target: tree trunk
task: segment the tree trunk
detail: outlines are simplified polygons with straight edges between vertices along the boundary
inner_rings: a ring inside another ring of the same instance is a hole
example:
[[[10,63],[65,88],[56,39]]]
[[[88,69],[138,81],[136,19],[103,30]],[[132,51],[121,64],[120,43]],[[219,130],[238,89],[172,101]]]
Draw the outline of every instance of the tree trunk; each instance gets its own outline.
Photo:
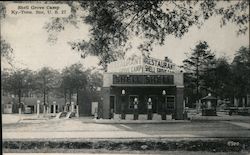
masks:
[[[44,87],[43,98],[44,102],[44,106],[46,102],[46,93],[45,95],[46,92]]]
[[[47,104],[49,104],[49,92],[47,90]]]
[[[44,105],[45,107],[46,101],[46,81],[45,76],[43,80],[44,80],[43,83],[44,81],[43,86],[43,95]]]
[[[20,105],[21,102],[21,92],[22,82],[23,81],[19,80],[19,84],[18,95],[18,99]]]
[[[77,94],[76,101],[76,105],[78,105],[78,99],[79,89],[77,87]]]
[[[64,98],[65,104],[66,106],[67,98],[67,93],[65,89],[64,90]]]
[[[199,100],[199,67],[198,62],[199,64],[199,59],[197,55],[197,59],[196,70],[196,79],[197,77],[196,82],[196,88],[197,98],[196,99],[198,103]]]
[[[69,96],[69,101],[71,105],[71,100],[72,92],[70,89]]]
[[[21,102],[21,89],[19,87],[18,100],[19,105]]]

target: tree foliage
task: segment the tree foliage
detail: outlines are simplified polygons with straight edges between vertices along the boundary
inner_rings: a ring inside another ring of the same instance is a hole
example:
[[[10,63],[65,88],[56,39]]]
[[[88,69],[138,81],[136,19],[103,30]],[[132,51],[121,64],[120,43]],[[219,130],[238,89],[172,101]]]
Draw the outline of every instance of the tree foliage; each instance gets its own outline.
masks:
[[[4,37],[0,36],[1,40],[0,39],[1,49],[1,56],[2,60],[6,61],[8,64],[12,65],[13,55],[13,49],[9,43],[4,39],[2,38]],[[3,20],[5,17],[6,10],[5,5],[3,2],[0,2],[0,19],[2,23],[3,21]]]
[[[232,89],[233,91],[234,84],[232,83],[233,79],[232,77],[233,73],[231,69],[231,67],[228,61],[225,57],[221,57],[216,60],[215,73],[214,75],[209,78],[213,78],[213,81],[210,81],[210,85],[213,85],[212,93],[213,93],[217,96],[223,99],[231,98],[229,97],[234,95]]]
[[[190,90],[196,89],[196,93],[197,101],[202,95],[202,90],[208,91],[211,87],[207,84],[214,80],[211,78],[209,78],[211,73],[213,72],[215,61],[215,56],[211,51],[206,41],[200,41],[195,47],[192,51],[194,51],[188,55],[188,58],[183,61],[184,65],[183,67],[187,73],[185,75],[185,79],[186,87],[192,89]]]
[[[9,72],[11,71],[4,70],[1,72],[2,84],[2,88],[3,94],[11,94],[15,96],[18,96],[19,103],[21,102],[21,98],[24,96],[29,96],[31,91],[34,91],[34,86],[35,86],[34,82],[33,73],[31,70],[27,69],[18,69],[14,71]]]
[[[8,62],[10,64],[12,63],[13,57],[13,49],[7,41],[1,38],[0,45],[1,43],[1,56],[2,60],[4,60]]]
[[[202,67],[202,73],[200,68],[199,70],[198,68],[200,76],[197,76],[196,71],[197,63],[197,59],[191,56],[194,54],[195,56],[195,50],[191,55],[187,60],[184,60],[184,66],[189,73],[185,73],[184,79],[185,85],[185,96],[188,97],[190,102],[193,103],[198,99],[205,96],[209,93],[211,93],[218,98],[224,100],[224,99],[233,101],[235,97],[236,98],[245,98],[247,94],[250,94],[250,52],[249,47],[241,47],[236,53],[232,63],[229,63],[228,59],[224,57],[221,57],[217,59],[213,56],[215,58],[210,61],[214,65],[200,65],[207,67]],[[199,87],[197,87],[197,79],[199,79],[198,85]],[[193,106],[192,104],[188,106]],[[196,90],[200,87],[200,89]],[[198,91],[198,96],[197,94]]]
[[[5,68],[2,70],[1,71],[1,83],[2,93],[4,94],[6,93],[7,95],[7,93],[12,91],[11,88],[10,84],[10,80],[11,72]]]
[[[63,77],[63,82],[67,85],[66,88],[71,89],[84,89],[87,84],[88,78],[89,77],[85,74],[84,69],[82,64],[74,64],[70,66],[63,69],[62,73]]]
[[[226,1],[221,2],[213,0],[195,1],[163,1],[159,0],[149,1],[110,1],[106,0],[104,1],[92,1],[66,2],[71,8],[71,15],[67,18],[55,18],[49,23],[47,23],[45,27],[49,33],[59,32],[64,30],[66,24],[72,24],[77,27],[78,21],[88,24],[90,28],[89,32],[90,36],[89,40],[73,41],[70,43],[73,49],[75,49],[80,52],[83,58],[89,55],[96,55],[100,60],[100,64],[106,67],[106,64],[124,56],[128,46],[127,45],[131,37],[135,36],[143,38],[144,42],[137,47],[144,53],[148,54],[152,49],[152,44],[159,44],[163,46],[166,36],[173,35],[176,37],[181,37],[188,32],[189,28],[194,25],[200,27],[204,22],[212,16],[221,16],[221,26],[222,26],[228,23],[234,23],[239,27],[238,32],[239,34],[247,32],[247,28],[249,21],[249,15],[248,11],[249,7],[249,2],[245,0],[245,1],[226,2]]]
[[[234,59],[232,63],[233,80],[234,86],[234,91],[235,95],[240,97],[250,93],[250,48],[248,47],[241,47],[236,53]]]
[[[54,91],[59,85],[60,83],[59,76],[59,72],[56,70],[52,69],[48,67],[44,67],[39,71],[37,72],[36,77],[36,93],[38,94],[42,94],[44,99],[43,99],[44,104],[46,104],[46,99],[48,99],[49,93]]]
[[[70,66],[63,69],[62,74],[62,82],[61,87],[64,93],[64,94],[66,98],[67,91],[69,94],[69,99],[71,103],[72,94],[76,93],[77,97],[77,101],[78,101],[78,97],[80,89],[81,90],[85,90],[87,86],[89,79],[89,75],[90,75],[88,70],[85,71],[83,65],[81,64],[74,64]]]

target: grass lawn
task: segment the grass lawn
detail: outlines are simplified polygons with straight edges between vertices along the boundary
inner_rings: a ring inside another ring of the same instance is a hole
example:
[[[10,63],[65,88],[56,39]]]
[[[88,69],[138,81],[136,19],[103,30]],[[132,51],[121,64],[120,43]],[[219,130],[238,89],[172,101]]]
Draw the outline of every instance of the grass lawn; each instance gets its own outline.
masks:
[[[46,153],[63,153],[63,155],[66,155],[72,153],[95,154],[99,154],[104,155],[113,154],[111,155],[120,154],[145,154],[164,155],[212,155],[249,155],[250,153],[250,152],[216,152],[198,151],[126,151],[122,150],[118,151],[112,151],[104,149],[89,149],[91,150],[85,149],[51,149],[31,150],[11,150],[5,149],[4,152],[7,153],[45,153],[48,155],[50,155]]]

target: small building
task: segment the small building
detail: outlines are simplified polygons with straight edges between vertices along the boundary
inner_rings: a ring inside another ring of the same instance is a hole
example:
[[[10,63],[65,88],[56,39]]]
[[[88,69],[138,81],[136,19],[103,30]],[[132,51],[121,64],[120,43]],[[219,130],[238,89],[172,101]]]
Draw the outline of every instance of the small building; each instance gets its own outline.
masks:
[[[5,114],[17,113],[18,111],[18,106],[15,101],[13,97],[2,96],[1,99],[2,109],[2,113]]]
[[[135,108],[138,110],[139,119],[144,117],[148,112],[150,107],[150,113],[151,111],[154,117],[162,118],[160,116],[165,115],[171,115],[173,119],[183,119],[183,92],[184,88],[183,79],[183,73],[173,62],[147,57],[134,57],[125,60],[117,61],[113,62],[108,65],[107,72],[104,73],[103,78],[103,87],[102,92],[103,102],[101,106],[102,116],[104,119],[113,118],[120,118],[123,113],[128,117],[134,114]],[[167,116],[163,116],[163,118]]]
[[[10,101],[3,104],[3,112],[6,114],[11,114],[12,112],[12,106],[13,108],[12,104],[13,105]]]
[[[201,110],[202,108],[202,116],[217,116],[216,112],[217,102],[217,98],[212,96],[211,95],[209,92],[208,96],[205,97],[201,99],[202,103]]]

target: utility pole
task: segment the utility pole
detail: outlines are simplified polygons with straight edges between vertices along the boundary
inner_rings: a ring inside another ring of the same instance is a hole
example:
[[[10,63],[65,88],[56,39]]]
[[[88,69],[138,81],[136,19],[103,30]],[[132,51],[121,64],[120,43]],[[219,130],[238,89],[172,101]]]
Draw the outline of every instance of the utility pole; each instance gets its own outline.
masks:
[[[43,97],[44,103],[44,107],[43,110],[44,108],[43,112],[45,116],[46,106],[46,79],[44,74],[43,78],[44,82],[43,80]]]
[[[20,76],[19,82],[18,95],[19,99],[18,97],[19,105],[21,104],[21,93],[22,81],[20,80],[22,80]]]
[[[197,59],[196,66],[196,78],[197,76],[196,82],[196,86],[197,100],[197,104],[199,101],[199,56],[197,52],[197,56],[196,61]]]

